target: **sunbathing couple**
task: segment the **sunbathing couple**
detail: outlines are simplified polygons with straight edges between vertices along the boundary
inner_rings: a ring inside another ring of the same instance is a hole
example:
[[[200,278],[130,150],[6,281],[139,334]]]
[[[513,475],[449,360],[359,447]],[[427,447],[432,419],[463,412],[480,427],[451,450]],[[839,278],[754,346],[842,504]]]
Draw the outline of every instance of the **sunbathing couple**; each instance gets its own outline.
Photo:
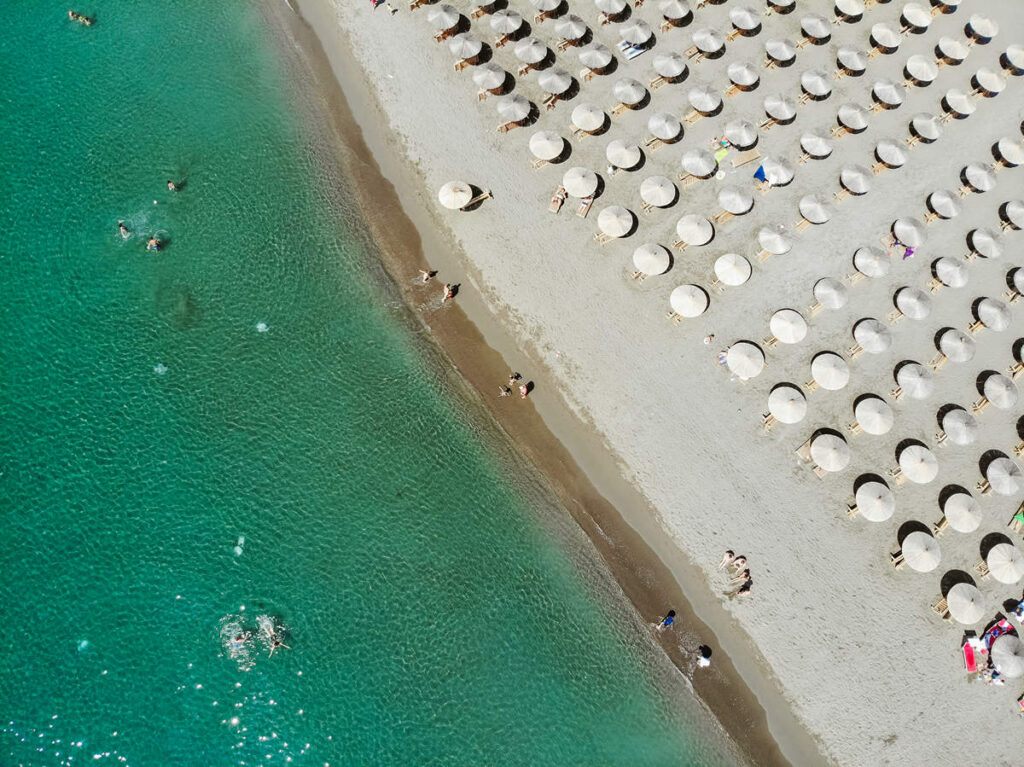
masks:
[[[78,22],[86,26],[90,26],[94,23],[93,19],[77,12],[69,9],[68,14],[70,20]]]
[[[727,550],[724,555],[719,567],[725,570],[732,569],[732,575],[730,583],[734,590],[727,592],[730,597],[741,596],[747,596],[751,594],[753,582],[750,569],[746,567],[747,561],[744,556],[736,556],[732,550]]]

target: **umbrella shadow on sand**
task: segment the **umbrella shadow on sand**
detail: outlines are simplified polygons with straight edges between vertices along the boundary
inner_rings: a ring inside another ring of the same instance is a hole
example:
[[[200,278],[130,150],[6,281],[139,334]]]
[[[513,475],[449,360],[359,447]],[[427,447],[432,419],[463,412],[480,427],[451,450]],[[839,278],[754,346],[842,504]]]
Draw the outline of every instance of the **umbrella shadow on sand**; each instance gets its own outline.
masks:
[[[978,463],[981,472],[983,476],[987,476],[988,469],[993,462],[999,459],[1008,459],[1009,457],[1005,452],[995,449],[991,449],[984,452],[981,456]]]
[[[1000,544],[1008,544],[1013,545],[1013,541],[1005,534],[998,532],[993,532],[984,536],[981,541],[979,547],[979,552],[983,560],[986,559],[993,548]]]
[[[922,532],[933,538],[933,532],[929,526],[917,520],[909,520],[901,525],[897,532],[897,540],[901,548],[906,537],[912,533],[917,532]]]
[[[962,570],[953,569],[944,573],[940,581],[940,590],[943,596],[947,596],[952,587],[961,583],[966,583],[972,586],[976,585],[974,579],[966,572]]]

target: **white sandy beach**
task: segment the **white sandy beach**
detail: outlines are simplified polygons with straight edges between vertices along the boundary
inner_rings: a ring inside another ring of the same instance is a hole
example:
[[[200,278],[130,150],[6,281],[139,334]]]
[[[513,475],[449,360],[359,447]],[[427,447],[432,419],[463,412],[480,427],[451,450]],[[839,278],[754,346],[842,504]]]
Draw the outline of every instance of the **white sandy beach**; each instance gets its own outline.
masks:
[[[1021,548],[1021,536],[1007,528],[1023,493],[981,495],[979,461],[991,449],[1013,456],[1023,404],[983,410],[974,444],[937,446],[937,411],[949,403],[971,409],[983,371],[1007,372],[1024,331],[1024,300],[1009,305],[1009,328],[978,330],[973,360],[942,365],[927,398],[892,397],[894,367],[907,359],[926,364],[936,355],[935,334],[945,326],[967,330],[977,298],[1005,300],[1007,271],[1022,265],[1024,232],[1001,231],[1002,257],[965,260],[967,232],[980,226],[1000,231],[999,206],[1024,196],[1024,167],[1001,168],[990,192],[967,194],[956,217],[927,224],[927,239],[907,261],[894,249],[886,276],[857,280],[844,307],[811,315],[812,285],[822,278],[852,275],[857,247],[881,245],[896,217],[923,219],[928,193],[961,188],[960,170],[969,163],[993,164],[992,144],[1002,137],[1023,141],[1024,79],[1002,71],[998,58],[1011,44],[1024,44],[1020,14],[1009,0],[967,1],[955,13],[933,17],[926,33],[903,35],[898,50],[869,60],[864,75],[832,80],[838,48],[869,49],[872,24],[901,26],[899,2],[872,5],[858,22],[832,24],[828,43],[801,48],[792,67],[764,68],[766,39],[801,39],[801,18],[812,12],[833,18],[832,2],[800,0],[793,14],[765,16],[760,34],[726,41],[725,56],[688,64],[686,79],[653,91],[650,105],[615,116],[603,135],[573,138],[569,114],[584,101],[611,110],[615,81],[628,76],[648,85],[657,53],[688,50],[695,30],[707,27],[728,35],[734,1],[697,8],[689,25],[662,32],[659,2],[648,0],[623,23],[597,24],[598,11],[590,0],[568,3],[618,59],[617,71],[584,82],[576,96],[546,111],[536,71],[517,78],[514,90],[540,108],[537,122],[498,133],[497,95],[479,101],[470,66],[456,73],[447,43],[434,43],[429,6],[391,14],[366,2],[337,4],[337,14],[394,133],[374,139],[412,162],[424,184],[400,191],[404,204],[428,210],[462,247],[461,273],[438,275],[480,295],[535,363],[533,399],[541,410],[567,406],[596,432],[661,518],[638,519],[646,510],[621,509],[661,552],[678,551],[680,573],[693,564],[707,583],[686,585],[721,603],[733,620],[721,629],[747,633],[767,665],[751,657],[745,671],[769,680],[834,764],[1020,764],[1022,678],[998,687],[968,681],[959,649],[966,629],[981,632],[1023,588],[974,573],[984,537],[1001,532]],[[763,192],[753,189],[754,163],[733,169],[734,148],[721,164],[724,176],[682,187],[676,204],[642,215],[639,188],[645,178],[661,174],[677,183],[684,151],[708,148],[730,120],[765,121],[764,98],[775,93],[798,99],[802,72],[824,70],[834,90],[828,98],[798,105],[795,122],[761,131],[756,150],[794,164],[793,183]],[[998,97],[969,97],[975,114],[943,125],[940,139],[908,149],[905,166],[872,175],[870,192],[833,206],[831,221],[796,233],[799,200],[808,193],[838,193],[840,168],[855,163],[871,168],[878,141],[891,138],[905,147],[911,117],[922,112],[943,116],[942,97],[951,87],[970,93],[972,75],[984,66],[1007,80]],[[984,519],[975,532],[944,531],[938,568],[924,573],[889,563],[902,525],[915,520],[929,527],[942,517],[938,493],[955,483],[977,497]],[[727,90],[729,64],[746,60],[761,78],[757,89],[725,99],[721,113],[684,126],[683,139],[652,152],[646,148],[648,117],[663,110],[683,117],[691,87]],[[799,423],[762,429],[768,394],[777,383],[810,381],[810,359],[823,350],[846,357],[852,374],[844,389],[807,393],[808,415]],[[834,128],[840,104],[872,105],[871,88],[882,77],[894,81],[904,100],[900,107],[869,114],[866,131],[840,137],[828,159],[798,163],[802,133]],[[944,36],[967,43],[964,27],[973,12],[986,15],[1001,27],[991,42],[972,46],[962,64],[941,67],[930,86],[904,88],[903,66],[912,54],[935,60],[934,46]],[[753,192],[753,211],[716,226],[712,242],[675,251],[677,220],[691,212],[709,218],[721,209],[716,195],[726,185]],[[933,609],[949,571],[968,573],[985,597],[984,617],[972,626],[943,620]],[[897,500],[894,516],[879,524],[846,514],[856,479],[869,472],[885,477]],[[793,452],[821,427],[843,433],[850,449],[849,466],[820,478]],[[556,216],[547,211],[551,195],[573,165],[599,173],[604,187],[587,218],[576,217],[572,196]],[[930,447],[939,465],[934,481],[899,483],[886,472],[895,467],[897,446],[910,438]],[[717,353],[740,339],[760,344],[768,364],[759,376],[743,383],[716,362]],[[854,399],[874,392],[891,405],[895,422],[886,435],[851,434]],[[754,578],[753,597],[729,600],[719,560],[726,547],[746,555]],[[494,197],[468,213],[443,209],[436,190],[454,178],[491,190]],[[552,130],[571,141],[571,158],[534,170],[527,142],[537,130]],[[672,289],[692,282],[711,296],[707,313],[676,323],[666,318]],[[810,326],[802,342],[767,347],[770,316],[783,307],[800,311]],[[891,348],[851,358],[853,324],[872,316],[891,329]],[[636,281],[631,253],[645,241],[667,246],[674,258],[669,272]],[[595,240],[599,212],[614,204],[636,214],[635,232],[600,246]],[[903,285],[924,289],[932,301],[928,317],[889,322],[894,292]],[[715,259],[730,251],[747,257],[754,269],[747,284],[713,289]],[[651,23],[658,44],[628,62],[615,49],[623,30],[639,19]],[[932,262],[943,255],[960,260],[969,276],[966,286],[929,292]],[[617,138],[645,149],[641,168],[608,175],[604,148]],[[794,238],[792,251],[760,261],[759,228],[779,225]],[[537,23],[528,0],[510,0],[542,42],[555,52],[555,19]],[[492,51],[492,60],[514,75],[519,66],[512,43]],[[497,37],[485,15],[472,20],[470,32],[491,46]],[[577,50],[570,46],[554,63],[579,81]],[[460,0],[451,4],[467,18],[473,7]]]

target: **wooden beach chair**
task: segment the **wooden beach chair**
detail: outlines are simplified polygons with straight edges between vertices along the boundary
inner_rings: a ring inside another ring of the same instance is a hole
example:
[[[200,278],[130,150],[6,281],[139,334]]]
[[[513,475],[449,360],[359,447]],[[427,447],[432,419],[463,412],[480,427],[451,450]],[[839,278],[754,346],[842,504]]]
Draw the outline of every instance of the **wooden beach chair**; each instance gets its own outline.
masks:
[[[559,52],[564,52],[568,47],[576,45],[577,41],[564,38],[560,38],[556,44],[556,50]]]
[[[409,9],[413,11],[426,4],[427,4],[428,0],[410,0]]]
[[[935,537],[939,537],[947,530],[948,526],[948,521],[944,514],[939,521],[931,526]]]
[[[531,161],[531,169],[538,169],[547,165],[550,164],[550,161],[538,158]]]
[[[494,43],[494,48],[499,48],[504,47],[507,43],[511,41],[511,35],[508,34],[503,36],[496,39]]]
[[[979,332],[985,327],[983,322],[981,320],[977,320],[968,326],[967,331],[970,335],[975,335]]]
[[[905,565],[905,561],[901,548],[895,552],[890,552],[890,560],[893,567],[897,570],[901,568]]]
[[[1017,362],[1007,368],[1007,373],[1015,382],[1024,372],[1024,362]]]
[[[647,276],[645,273],[638,271],[634,271],[631,275],[631,279],[638,281],[636,282],[641,282],[645,280]]]
[[[576,215],[583,218],[587,217],[594,201],[593,195],[589,197],[582,198],[577,208]]]
[[[972,568],[976,575],[983,579],[987,579],[990,575],[990,571],[986,561],[982,560]]]
[[[609,110],[611,115],[615,117],[619,116],[630,108],[629,106],[623,103],[619,103],[618,105]]]
[[[645,145],[650,152],[656,151],[665,145],[666,142],[659,138],[655,137],[650,137],[645,143]]]
[[[851,360],[855,359],[865,352],[864,347],[858,343],[853,346],[848,348],[847,352]]]
[[[864,279],[865,275],[858,271],[849,274],[843,279],[851,286],[855,285]]]
[[[599,245],[605,244],[614,238],[612,236],[602,232],[597,232],[599,233],[595,233],[594,238]]]
[[[457,26],[449,29],[440,31],[435,34],[434,38],[437,43],[442,42],[450,37],[458,31]]]
[[[937,614],[946,619],[948,618],[948,605],[945,597],[941,597],[938,601],[931,605],[931,609]]]
[[[792,226],[797,232],[802,232],[808,228],[811,224],[811,222],[805,218],[802,218]]]
[[[696,45],[694,45],[684,51],[683,55],[688,59],[698,63],[704,59],[704,55]]]
[[[741,92],[741,88],[737,85],[734,84],[725,90],[725,98],[731,98]]]
[[[944,282],[943,284],[938,278],[934,278],[928,282],[926,286],[931,293],[935,293],[945,288]]]
[[[936,372],[949,360],[943,352],[939,352],[929,361],[928,365]]]
[[[735,217],[735,214],[725,210],[723,210],[712,216],[712,221],[718,224],[723,224]]]
[[[542,100],[546,110],[551,110],[556,106],[560,99],[560,95],[556,94],[549,94]]]
[[[678,176],[678,180],[680,181],[680,185],[684,188],[692,185],[696,183],[700,180],[698,176],[684,172]]]
[[[518,76],[522,77],[537,67],[535,63],[530,63],[528,64],[524,64],[519,67],[517,71]]]
[[[779,123],[775,118],[767,118],[758,125],[759,129],[766,131],[770,130],[773,127]]]
[[[762,421],[763,427],[766,432],[770,431],[778,421],[776,417],[770,413],[762,413]]]
[[[560,185],[552,196],[549,205],[549,212],[554,213],[558,213],[565,202],[566,196],[564,187]]]
[[[854,422],[846,424],[846,428],[852,435],[856,435],[862,433],[862,427],[858,422],[854,421]]]
[[[987,408],[991,401],[986,397],[983,396],[978,400],[973,403],[971,407],[972,412],[979,414],[983,412]]]
[[[479,18],[488,13],[485,7],[481,6],[476,6],[470,13],[470,18],[475,19]]]
[[[689,245],[685,241],[681,240],[674,243],[673,248],[681,252],[685,251]]]
[[[794,451],[798,458],[804,463],[810,463],[812,460],[810,452],[811,438],[809,438]]]
[[[935,434],[935,441],[937,446],[941,447],[945,447],[948,442],[948,435],[945,431],[941,430]]]
[[[890,324],[894,325],[901,321],[905,316],[903,312],[899,309],[894,309],[887,314],[887,319]]]
[[[830,132],[834,138],[839,139],[848,134],[852,132],[850,129],[844,126],[834,126]]]
[[[667,83],[666,78],[662,76],[658,76],[649,82],[649,89],[653,91],[658,89]]]
[[[761,158],[760,152],[756,149],[750,149],[736,154],[732,160],[732,167],[737,168],[759,159]]]
[[[584,68],[580,70],[579,77],[582,82],[588,82],[594,77],[596,73],[592,69],[588,68]]]
[[[497,126],[497,132],[502,133],[506,133],[519,125],[519,123],[514,121],[510,121]]]
[[[1013,449],[1014,456],[1021,457],[1024,453],[1024,439],[1016,444]]]
[[[986,479],[976,483],[976,490],[983,495],[990,495],[992,491],[991,483]]]
[[[807,312],[811,317],[819,313],[824,309],[824,305],[819,301],[815,301],[815,303],[808,307]]]
[[[898,386],[890,390],[890,396],[896,400],[900,400],[904,395],[904,391],[902,386]]]
[[[695,110],[692,110],[685,115],[684,120],[686,123],[691,125],[694,124],[703,118],[705,116],[703,114]]]
[[[552,10],[539,13],[535,15],[534,19],[534,23],[539,24],[552,17],[553,17],[557,10],[557,8]]]

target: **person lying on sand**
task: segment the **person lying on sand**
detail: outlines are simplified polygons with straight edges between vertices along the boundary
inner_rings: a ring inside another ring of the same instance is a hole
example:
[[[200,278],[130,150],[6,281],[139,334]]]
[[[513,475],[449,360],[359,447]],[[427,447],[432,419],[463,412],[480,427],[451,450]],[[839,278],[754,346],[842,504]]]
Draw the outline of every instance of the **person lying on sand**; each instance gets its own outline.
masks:
[[[732,578],[730,582],[734,584],[739,584],[744,582],[750,579],[751,575],[751,572],[748,568]]]
[[[745,568],[747,563],[747,559],[743,556],[738,556],[732,561],[731,566],[735,572],[739,572]]]
[[[499,397],[510,397],[512,390],[507,386],[500,386],[499,389],[500,390]]]
[[[727,550],[724,554],[719,566],[722,569],[724,569],[735,560],[736,556],[732,550]]]

